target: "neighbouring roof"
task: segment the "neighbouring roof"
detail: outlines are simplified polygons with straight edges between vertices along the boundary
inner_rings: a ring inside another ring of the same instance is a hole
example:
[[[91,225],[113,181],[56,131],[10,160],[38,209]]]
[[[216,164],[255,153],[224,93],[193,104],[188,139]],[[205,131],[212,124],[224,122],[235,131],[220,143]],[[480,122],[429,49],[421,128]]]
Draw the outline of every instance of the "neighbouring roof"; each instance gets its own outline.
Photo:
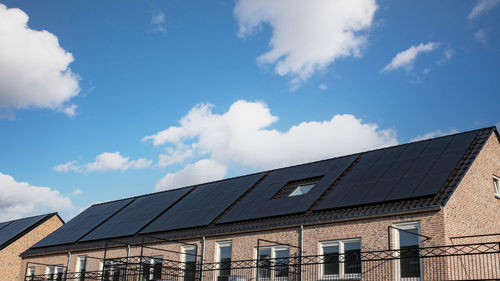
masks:
[[[105,240],[134,241],[140,236],[159,235],[165,238],[176,239],[280,227],[302,224],[307,224],[405,212],[437,209],[445,205],[450,196],[491,134],[499,135],[494,126],[462,133],[400,145],[299,165],[172,190],[93,205],[28,250],[24,255],[97,247],[102,247]],[[286,196],[301,182],[315,182],[314,187],[307,193],[297,196]]]
[[[29,217],[23,218],[15,220],[0,222],[0,250],[6,247],[18,239],[52,217],[59,215],[56,213],[52,213],[48,214],[40,215]]]

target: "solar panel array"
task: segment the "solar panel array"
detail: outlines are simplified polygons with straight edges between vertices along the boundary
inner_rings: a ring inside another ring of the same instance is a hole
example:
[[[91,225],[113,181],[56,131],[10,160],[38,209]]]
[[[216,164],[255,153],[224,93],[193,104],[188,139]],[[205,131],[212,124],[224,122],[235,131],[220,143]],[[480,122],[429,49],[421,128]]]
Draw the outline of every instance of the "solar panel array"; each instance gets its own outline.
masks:
[[[91,206],[78,215],[61,227],[56,230],[34,245],[33,248],[57,245],[73,243],[77,242],[82,237],[107,219],[129,203],[133,201],[133,199],[125,199],[123,200],[115,201]]]
[[[0,223],[0,247],[1,247],[15,237],[27,230],[35,224],[43,219],[48,215],[42,215],[38,216],[30,217],[11,221],[7,222]]]
[[[144,229],[141,233],[150,233],[178,229],[202,226],[206,226],[219,216],[222,212],[259,181],[263,177],[264,173],[260,173],[247,176],[239,177],[217,182],[202,185],[196,188],[188,195]]]
[[[298,213],[306,211],[326,190],[356,158],[357,155],[349,156],[322,161],[296,166],[271,171],[267,177],[253,190],[220,219],[217,223],[225,223],[253,219]],[[317,177],[322,177],[309,192],[300,196],[273,198],[287,183],[299,180]]]
[[[438,193],[480,131],[469,132],[337,158],[300,165],[179,189],[95,205],[90,207],[35,245],[34,248],[86,241],[97,240],[205,226],[213,222],[218,224],[303,213],[314,206],[314,211],[365,205],[398,200],[430,196]],[[319,180],[309,192],[296,196],[287,196],[289,191],[293,191],[290,184],[313,178]],[[8,223],[0,223],[0,245],[7,235],[17,229],[22,229],[22,225]],[[318,204],[314,205],[329,188],[331,189]]]
[[[129,236],[136,234],[136,233],[173,204],[193,188],[183,188],[139,197],[132,202],[90,233],[84,237],[81,241],[86,241],[110,238]]]
[[[439,191],[458,163],[472,142],[478,132],[472,132],[450,136],[369,152],[365,154],[357,164],[333,189],[314,210],[320,210],[353,206],[434,195]]]

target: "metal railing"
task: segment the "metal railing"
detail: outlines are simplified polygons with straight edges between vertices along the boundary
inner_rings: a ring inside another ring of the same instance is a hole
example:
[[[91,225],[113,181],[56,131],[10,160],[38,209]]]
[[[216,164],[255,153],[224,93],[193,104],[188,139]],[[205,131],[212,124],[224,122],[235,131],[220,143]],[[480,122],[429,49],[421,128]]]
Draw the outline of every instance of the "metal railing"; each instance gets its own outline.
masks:
[[[228,261],[221,263],[209,263],[203,262],[186,263],[163,259],[156,257],[134,256],[126,258],[105,259],[103,270],[80,273],[70,272],[56,276],[42,275],[27,276],[25,281],[148,281],[152,280],[187,281],[307,281],[352,280],[398,280],[402,281],[445,280],[500,280],[500,242],[391,250],[308,256],[298,256],[274,259]]]

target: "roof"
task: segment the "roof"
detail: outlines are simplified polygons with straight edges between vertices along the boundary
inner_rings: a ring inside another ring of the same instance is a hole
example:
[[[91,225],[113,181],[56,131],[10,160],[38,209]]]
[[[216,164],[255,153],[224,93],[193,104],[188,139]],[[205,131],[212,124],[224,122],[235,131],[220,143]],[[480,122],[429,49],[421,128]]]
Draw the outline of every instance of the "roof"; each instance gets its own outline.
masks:
[[[38,254],[46,252],[97,247],[102,247],[105,240],[133,241],[142,236],[153,235],[174,239],[241,232],[259,229],[269,229],[304,224],[311,224],[409,212],[435,211],[443,207],[491,134],[498,136],[495,126],[471,131],[344,156],[202,184],[93,205],[28,250],[25,254]],[[287,196],[292,188],[304,182],[315,183],[314,187],[306,194],[298,196]]]
[[[32,230],[38,226],[52,217],[57,216],[62,220],[57,213],[52,213],[48,214],[40,215],[29,217],[23,218],[15,220],[0,222],[0,250],[6,247]]]

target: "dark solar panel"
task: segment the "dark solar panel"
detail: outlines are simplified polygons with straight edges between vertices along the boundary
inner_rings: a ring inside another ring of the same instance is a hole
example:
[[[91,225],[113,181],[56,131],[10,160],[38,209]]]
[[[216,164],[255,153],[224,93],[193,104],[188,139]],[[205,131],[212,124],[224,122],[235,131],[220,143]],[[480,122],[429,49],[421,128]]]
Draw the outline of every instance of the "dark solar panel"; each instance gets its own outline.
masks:
[[[33,246],[33,248],[49,246],[72,243],[76,242],[86,234],[117,212],[126,205],[134,200],[134,198],[130,198],[91,206],[49,235]]]
[[[45,215],[38,216],[30,217],[11,221],[12,222],[6,222],[0,230],[0,246],[2,246],[6,243],[32,226],[37,223],[41,220],[47,216]]]
[[[197,187],[188,195],[144,229],[141,233],[150,233],[178,229],[202,226],[208,225],[215,219],[225,210],[263,177],[264,173],[250,175],[202,185]]]
[[[305,212],[348,167],[352,162],[356,159],[357,155],[338,158],[271,171],[267,177],[253,190],[239,202],[226,214],[216,223],[222,223],[267,217]],[[322,177],[309,192],[303,195],[297,196],[273,198],[287,183],[314,177]]]
[[[440,190],[459,162],[477,134],[477,131],[448,136],[370,152],[364,155],[359,162],[333,189],[314,210],[320,210],[345,207],[403,199],[435,195]]]
[[[11,224],[11,221],[7,221],[5,222],[1,222],[0,225],[0,230],[4,227],[8,225],[10,222]]]
[[[183,188],[164,192],[157,193],[139,197],[132,202],[94,230],[81,239],[81,241],[86,241],[128,236],[131,236],[135,234],[150,222],[173,204],[193,188]]]

